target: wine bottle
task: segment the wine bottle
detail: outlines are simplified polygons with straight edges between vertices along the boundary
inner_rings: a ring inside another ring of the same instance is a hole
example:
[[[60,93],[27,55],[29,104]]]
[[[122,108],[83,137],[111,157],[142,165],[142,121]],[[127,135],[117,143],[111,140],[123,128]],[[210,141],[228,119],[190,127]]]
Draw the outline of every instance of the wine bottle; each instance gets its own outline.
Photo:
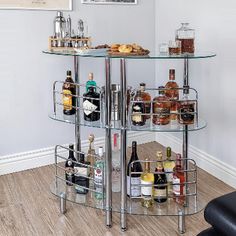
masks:
[[[71,144],[69,146],[70,151],[69,149],[69,156],[66,162],[65,163],[65,178],[68,182],[65,183],[69,186],[73,186],[73,182],[74,184],[75,182],[74,168],[76,160],[74,156],[74,146],[75,145]]]
[[[172,184],[173,179],[173,170],[175,166],[175,161],[173,160],[171,160],[171,148],[169,147],[167,147],[166,152],[167,159],[166,160],[164,163],[164,168],[165,172],[172,172],[172,173],[167,173],[166,176],[168,184],[168,192],[169,196],[171,194],[173,189]]]
[[[142,166],[140,162],[135,162],[133,161],[138,161],[139,159],[137,153],[137,143],[138,142],[134,141],[132,143],[132,152],[130,160],[128,164],[127,171],[127,195],[131,197],[137,197],[141,196],[141,187],[139,186],[131,186],[134,184],[139,184],[141,183],[141,179],[140,178],[141,174],[134,174],[130,175],[130,171],[133,172],[143,172]],[[133,164],[131,165],[132,162],[134,162]]]
[[[88,92],[90,87],[94,87],[94,91],[96,92],[96,82],[93,80],[94,76],[93,78],[93,73],[89,73],[88,77],[88,81],[86,83],[86,91]]]
[[[90,122],[99,120],[100,118],[100,94],[96,92],[94,87],[89,87],[89,91],[87,93],[83,94],[83,104],[84,114],[84,118],[86,121],[90,121]]]
[[[63,113],[66,115],[71,115],[75,114],[76,110],[75,111],[76,103],[76,98],[72,96],[75,95],[76,95],[76,86],[73,84],[74,82],[72,78],[72,75],[70,70],[68,70],[67,73],[67,77],[64,83],[62,88],[63,98]]]
[[[141,192],[141,202],[142,206],[148,208],[152,207],[153,203],[153,191],[154,177],[153,173],[150,173],[150,163],[148,158],[147,157],[145,164],[145,168],[143,173],[141,176],[141,185],[142,183]],[[144,186],[147,185],[149,186]]]
[[[75,168],[76,173],[75,174],[75,189],[77,193],[82,194],[86,194],[88,193],[88,189],[86,189],[83,187],[89,188],[88,170],[87,165],[86,167],[87,163],[85,161],[85,155],[82,153],[80,153],[79,158],[79,163],[76,164],[74,168]]]
[[[184,197],[185,191],[185,186],[184,184],[185,180],[184,169],[182,163],[181,154],[176,154],[176,165],[174,169],[173,180],[173,189],[174,199],[177,203],[182,204],[184,204],[185,196]]]
[[[102,199],[104,194],[103,193],[104,174],[104,156],[103,147],[99,147],[98,153],[98,157],[97,157],[95,162],[94,177],[94,186],[96,191],[95,194],[95,198],[98,199]]]
[[[163,202],[167,201],[167,179],[165,174],[163,165],[162,160],[162,152],[158,151],[157,154],[157,166],[155,170],[155,172],[160,172],[158,174],[156,173],[154,176],[154,184],[159,186],[154,186],[154,200],[159,203],[163,203]]]

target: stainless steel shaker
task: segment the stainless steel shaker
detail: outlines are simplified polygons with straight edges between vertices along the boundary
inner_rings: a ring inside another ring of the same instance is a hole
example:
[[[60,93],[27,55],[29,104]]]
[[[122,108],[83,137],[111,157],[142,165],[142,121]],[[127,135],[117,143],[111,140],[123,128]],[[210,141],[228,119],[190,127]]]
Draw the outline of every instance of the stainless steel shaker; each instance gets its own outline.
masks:
[[[61,40],[57,40],[57,47],[61,47],[64,46],[63,43],[63,39],[65,38],[66,32],[66,21],[64,17],[63,18],[63,14],[60,10],[59,12],[58,10],[57,15],[54,20],[54,37]]]

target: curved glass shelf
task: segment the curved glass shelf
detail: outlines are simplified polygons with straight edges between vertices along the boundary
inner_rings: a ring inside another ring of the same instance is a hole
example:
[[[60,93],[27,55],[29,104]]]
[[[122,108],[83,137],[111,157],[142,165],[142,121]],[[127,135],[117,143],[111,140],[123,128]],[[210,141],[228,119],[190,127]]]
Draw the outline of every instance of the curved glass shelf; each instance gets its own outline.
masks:
[[[127,214],[139,215],[160,216],[178,216],[178,211],[181,209],[185,215],[192,215],[200,212],[206,206],[208,202],[204,201],[204,197],[201,196],[201,192],[198,192],[198,198],[193,197],[189,197],[189,203],[188,207],[184,207],[176,203],[175,203],[173,199],[168,199],[168,201],[164,203],[160,204],[154,203],[154,207],[147,209],[141,206],[140,200],[135,200],[131,201],[128,197],[127,199]],[[53,182],[50,187],[51,192],[58,197],[60,197],[61,193],[66,193],[66,199],[71,202],[84,206],[98,209],[105,210],[104,200],[98,200],[94,197],[94,193],[88,192],[86,195],[82,194],[77,194],[74,189],[74,187],[67,186],[65,182],[60,180]],[[120,193],[112,193],[112,210],[115,212],[120,212]]]
[[[196,52],[192,55],[180,54],[182,55],[176,55],[162,54],[151,52],[149,55],[145,56],[125,56],[121,55],[117,56],[112,56],[106,53],[101,53],[81,55],[75,52],[60,52],[56,51],[44,50],[43,53],[48,54],[56,55],[71,56],[87,57],[92,58],[117,58],[136,59],[183,59],[187,58],[190,59],[194,59],[211,58],[216,56],[216,54],[212,52]]]
[[[126,130],[131,131],[140,131],[159,132],[181,132],[185,130],[185,126],[178,123],[177,122],[171,123],[167,125],[154,125],[148,120],[145,126],[138,126],[128,125],[126,129]],[[71,124],[75,124],[87,127],[102,128],[106,128],[103,122],[99,121],[92,122],[88,122],[86,121],[82,118],[79,124],[76,122],[76,118],[74,114],[69,116],[62,113],[58,114],[49,114],[49,117],[54,120]],[[195,131],[200,130],[206,127],[207,126],[207,122],[201,119],[199,119],[198,123],[192,124],[193,125],[188,125],[188,131]],[[112,121],[111,125],[111,129],[118,130],[122,130],[120,121]]]

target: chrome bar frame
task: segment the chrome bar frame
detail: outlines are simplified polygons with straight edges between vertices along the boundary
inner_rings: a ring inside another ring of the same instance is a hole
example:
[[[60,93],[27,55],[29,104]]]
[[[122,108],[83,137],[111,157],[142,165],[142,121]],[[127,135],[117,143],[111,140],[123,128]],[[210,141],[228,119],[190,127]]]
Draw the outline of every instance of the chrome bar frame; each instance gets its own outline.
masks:
[[[65,214],[67,209],[66,208],[66,194],[67,193],[63,192],[61,193],[60,194],[60,210],[61,214]]]
[[[110,59],[108,56],[105,60],[106,83],[105,86],[105,125],[106,129],[105,142],[105,148],[106,152],[105,157],[105,166],[106,174],[105,172],[106,186],[106,197],[105,201],[106,217],[106,226],[108,227],[112,227],[112,156],[111,135],[111,128],[110,130],[111,122],[111,71],[110,67],[111,67],[110,63]]]
[[[178,229],[180,234],[184,234],[186,232],[185,221],[185,215],[182,209],[179,209],[178,222]]]
[[[75,130],[75,150],[77,151],[81,151],[81,140],[80,129],[80,125],[77,124],[80,124],[80,114],[79,110],[76,110],[76,116],[75,114],[76,119]],[[74,56],[74,73],[75,83],[79,84],[79,58],[78,56]],[[77,85],[76,87],[76,95],[79,96],[80,96],[80,89]],[[77,103],[76,106],[79,107],[79,99],[77,99]],[[77,152],[76,158],[78,161],[78,154]]]
[[[120,59],[120,76],[121,96],[121,147],[120,157],[121,163],[121,211],[120,216],[121,230],[126,232],[127,228],[127,182],[126,169],[127,169],[126,165],[126,161],[127,157],[126,158],[127,138],[127,132],[126,128],[127,124],[127,90],[126,69],[126,61],[124,58]]]

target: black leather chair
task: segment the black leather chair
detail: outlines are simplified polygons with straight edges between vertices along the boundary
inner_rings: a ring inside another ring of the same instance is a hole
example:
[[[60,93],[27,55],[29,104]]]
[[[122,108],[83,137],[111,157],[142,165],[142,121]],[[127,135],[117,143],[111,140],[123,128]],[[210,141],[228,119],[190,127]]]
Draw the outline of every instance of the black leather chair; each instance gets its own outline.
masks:
[[[208,204],[204,212],[204,217],[207,222],[212,225],[212,227],[201,232],[198,236],[236,236],[236,191],[217,198],[208,203]]]

